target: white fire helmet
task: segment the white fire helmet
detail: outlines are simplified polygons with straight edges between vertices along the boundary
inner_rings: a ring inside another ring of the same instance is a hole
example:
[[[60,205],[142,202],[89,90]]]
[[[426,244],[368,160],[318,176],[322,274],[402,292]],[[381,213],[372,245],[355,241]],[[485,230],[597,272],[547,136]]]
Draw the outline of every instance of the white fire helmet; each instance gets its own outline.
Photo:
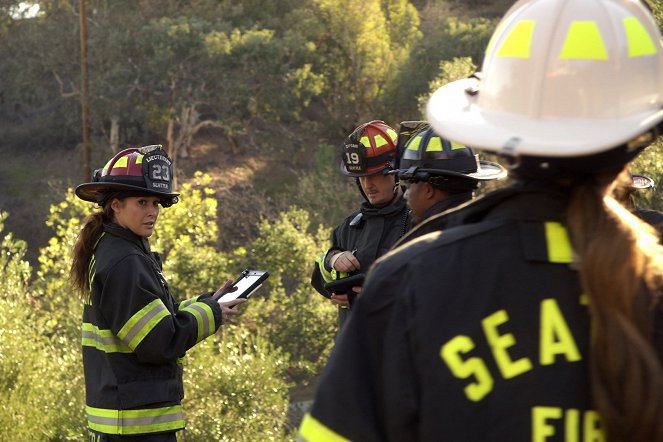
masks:
[[[481,73],[477,76],[447,84],[433,94],[427,106],[427,117],[434,129],[443,136],[474,148],[514,156],[553,157],[574,157],[598,154],[629,142],[663,121],[663,49],[660,32],[651,14],[639,0],[520,0],[511,7],[497,27],[486,50]]]

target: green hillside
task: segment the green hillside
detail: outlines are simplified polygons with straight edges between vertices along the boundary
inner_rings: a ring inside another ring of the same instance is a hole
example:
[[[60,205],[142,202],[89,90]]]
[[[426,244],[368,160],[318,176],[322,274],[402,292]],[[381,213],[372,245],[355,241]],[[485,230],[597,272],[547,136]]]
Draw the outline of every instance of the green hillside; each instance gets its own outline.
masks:
[[[335,148],[356,125],[370,119],[383,119],[395,127],[401,121],[421,118],[421,101],[429,92],[429,82],[446,75],[440,71],[440,61],[468,55],[477,65],[496,18],[507,8],[508,1],[479,2],[335,1],[243,1],[239,7],[230,2],[202,1],[197,2],[108,0],[87,2],[90,129],[90,169],[101,167],[112,152],[127,146],[162,143],[177,157],[176,166],[179,182],[187,181],[197,169],[212,174],[219,201],[220,247],[242,244],[251,238],[260,215],[273,216],[294,203],[309,208],[316,223],[333,224],[358,200],[352,184],[338,179]],[[66,189],[79,184],[84,176],[80,105],[81,87],[79,15],[74,2],[42,1],[37,16],[20,17],[17,1],[0,3],[0,146],[0,210],[10,213],[6,228],[29,243],[28,258],[33,263],[51,234],[44,224],[50,205],[60,201]],[[223,214],[240,209],[244,216],[241,224]]]

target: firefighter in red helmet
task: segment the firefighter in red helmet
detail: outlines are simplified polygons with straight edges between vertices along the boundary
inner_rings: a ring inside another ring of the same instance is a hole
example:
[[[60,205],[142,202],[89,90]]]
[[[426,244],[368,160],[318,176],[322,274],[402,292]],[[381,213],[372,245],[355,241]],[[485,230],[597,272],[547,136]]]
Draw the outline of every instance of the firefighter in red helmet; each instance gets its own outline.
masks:
[[[227,281],[219,290],[176,303],[163,276],[160,256],[150,250],[149,237],[153,234],[159,214],[159,206],[168,207],[178,202],[178,194],[172,190],[172,163],[160,145],[126,149],[113,157],[103,169],[95,171],[93,181],[76,187],[76,195],[83,200],[97,203],[102,209],[87,220],[74,247],[71,274],[73,282],[83,297],[82,349],[86,391],[86,408],[90,440],[103,441],[131,439],[152,442],[176,441],[175,433],[185,427],[181,403],[183,392],[181,359],[192,346],[215,333],[227,316],[238,313],[231,308],[239,301],[220,303],[216,300],[229,290],[232,280]]]
[[[343,326],[354,298],[361,288],[361,277],[376,259],[390,249],[395,242],[405,233],[410,223],[409,213],[397,177],[389,172],[394,170],[396,155],[397,133],[383,121],[375,120],[359,126],[348,136],[343,145],[340,168],[343,175],[354,178],[361,194],[365,200],[358,209],[346,217],[334,230],[331,237],[331,247],[320,255],[316,261],[311,282],[318,292],[339,306],[339,325]],[[334,288],[334,283],[349,276],[358,277],[359,281],[348,287]]]

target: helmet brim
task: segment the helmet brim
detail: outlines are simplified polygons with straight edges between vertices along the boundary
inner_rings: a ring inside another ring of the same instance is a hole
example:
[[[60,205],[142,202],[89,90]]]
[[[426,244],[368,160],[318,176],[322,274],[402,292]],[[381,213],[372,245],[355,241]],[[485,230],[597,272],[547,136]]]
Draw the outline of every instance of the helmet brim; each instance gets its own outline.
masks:
[[[340,168],[341,173],[345,176],[357,178],[361,177],[374,175],[379,174],[388,174],[389,171],[392,170],[390,166],[386,166],[377,170],[369,172],[363,172],[359,173],[349,172],[343,162],[341,161]]]
[[[149,191],[143,187],[136,186],[119,183],[107,182],[92,182],[78,185],[75,190],[77,197],[85,201],[98,203],[103,193],[114,191],[129,191],[136,192],[141,194],[165,198],[171,198],[178,197],[180,193],[165,193]]]
[[[655,184],[653,179],[647,176],[635,174],[631,174],[631,182],[629,187],[633,189],[645,189],[654,188]]]
[[[479,160],[479,167],[477,171],[472,173],[467,174],[467,175],[480,181],[501,179],[507,176],[507,171],[504,167],[497,163],[489,161],[483,160]]]
[[[514,156],[553,157],[570,157],[585,156],[603,152],[627,142],[657,125],[663,120],[663,109],[653,109],[647,112],[635,114],[626,117],[593,119],[569,118],[548,118],[493,112],[482,109],[477,103],[480,92],[480,81],[475,78],[468,78],[450,83],[437,90],[431,97],[427,105],[427,118],[436,132],[444,137],[476,149]],[[467,92],[479,89],[478,93]]]
[[[462,179],[468,179],[474,181],[484,181],[501,179],[507,176],[507,170],[499,164],[494,162],[483,160],[479,160],[479,166],[476,172],[467,173],[449,170],[427,168],[425,167],[421,168],[417,167],[416,170],[427,173],[433,176],[445,176]],[[400,178],[404,178],[404,175],[411,169],[397,169],[388,173],[391,174],[397,174]]]

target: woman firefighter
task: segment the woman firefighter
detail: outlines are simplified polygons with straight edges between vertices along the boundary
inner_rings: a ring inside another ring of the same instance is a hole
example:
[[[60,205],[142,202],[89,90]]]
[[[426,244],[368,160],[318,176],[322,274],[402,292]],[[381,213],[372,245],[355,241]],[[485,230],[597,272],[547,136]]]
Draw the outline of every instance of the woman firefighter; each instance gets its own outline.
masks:
[[[155,230],[160,206],[169,207],[178,202],[178,194],[172,191],[172,163],[160,145],[126,149],[113,157],[102,170],[95,171],[93,182],[78,185],[76,195],[83,200],[97,203],[102,209],[87,220],[74,247],[71,275],[84,300],[82,336],[87,412],[90,440],[105,441],[130,439],[151,442],[176,441],[176,432],[185,426],[181,403],[183,392],[181,359],[187,350],[215,333],[227,316],[238,313],[232,307],[244,300],[220,303],[216,300],[230,289],[231,281],[227,281],[219,290],[178,303],[173,298],[163,274],[160,256],[150,250],[149,238]]]

